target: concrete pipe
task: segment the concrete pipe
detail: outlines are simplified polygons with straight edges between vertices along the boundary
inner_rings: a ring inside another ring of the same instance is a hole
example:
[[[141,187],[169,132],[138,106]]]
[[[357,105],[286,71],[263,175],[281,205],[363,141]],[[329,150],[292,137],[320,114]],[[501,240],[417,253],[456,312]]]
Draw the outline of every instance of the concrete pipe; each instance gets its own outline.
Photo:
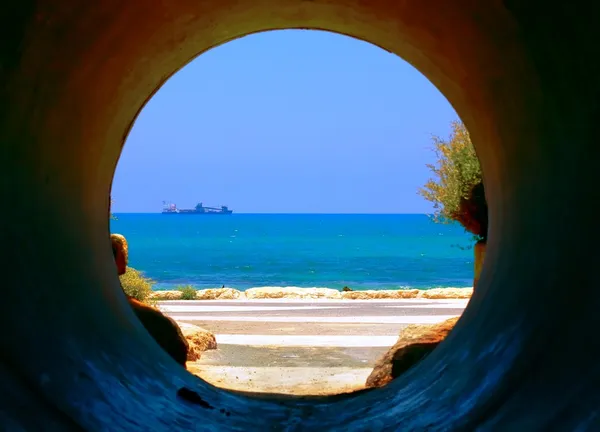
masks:
[[[600,198],[596,175],[599,152],[595,123],[600,116],[599,5],[579,0],[548,2],[513,0],[202,0],[60,0],[8,0],[0,5],[0,110],[2,242],[8,248],[2,261],[4,296],[0,308],[0,378],[4,390],[0,395],[0,423],[5,430],[266,431],[600,430],[600,363],[597,359],[600,291],[595,273],[599,263],[598,231],[593,206]],[[419,366],[384,388],[328,398],[261,396],[229,392],[213,387],[186,372],[159,349],[130,311],[114,271],[108,230],[109,193],[120,150],[137,113],[167,78],[199,54],[222,43],[254,32],[290,28],[324,29],[368,41],[404,58],[426,75],[452,103],[470,131],[483,167],[490,214],[490,229],[486,258],[477,291],[452,334]]]

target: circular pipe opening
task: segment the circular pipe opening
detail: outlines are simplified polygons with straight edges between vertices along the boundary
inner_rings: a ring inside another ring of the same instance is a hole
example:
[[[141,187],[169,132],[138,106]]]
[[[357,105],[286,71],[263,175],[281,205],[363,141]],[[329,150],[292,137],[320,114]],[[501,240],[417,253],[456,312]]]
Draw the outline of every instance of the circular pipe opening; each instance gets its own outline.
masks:
[[[596,83],[577,63],[568,71],[550,56],[553,37],[545,26],[528,19],[536,14],[526,8],[509,10],[500,2],[363,2],[348,0],[219,1],[163,3],[148,7],[139,0],[120,5],[108,0],[88,5],[31,3],[3,8],[8,37],[3,38],[3,107],[0,118],[0,135],[3,146],[3,198],[19,210],[3,212],[3,240],[17,248],[4,263],[8,287],[1,316],[3,327],[12,329],[2,334],[2,376],[11,399],[1,398],[7,423],[36,429],[51,424],[94,430],[116,425],[125,430],[267,430],[378,430],[473,429],[478,426],[519,428],[545,425],[556,416],[573,427],[592,410],[586,403],[574,406],[564,398],[590,392],[590,383],[577,378],[584,372],[593,373],[595,363],[583,331],[560,347],[553,340],[567,335],[572,326],[585,324],[595,300],[592,278],[571,271],[579,266],[593,264],[597,256],[577,242],[575,219],[564,212],[548,212],[549,207],[581,209],[579,198],[598,195],[583,185],[570,197],[561,191],[593,169],[585,150],[594,155],[591,127],[577,122],[561,104],[573,101],[558,83],[570,76],[583,101],[575,110],[585,118],[593,111],[593,92],[583,93],[585,83]],[[128,308],[115,276],[108,236],[109,190],[121,147],[137,112],[168,77],[204,50],[253,32],[285,28],[324,29],[368,41],[403,57],[429,78],[448,98],[469,128],[483,167],[490,219],[487,257],[476,292],[454,332],[436,351],[406,376],[381,389],[332,398],[257,397],[220,391],[187,374],[155,346]],[[565,17],[568,38],[586,47],[588,23],[576,28],[558,8],[547,17]],[[560,288],[575,281],[588,300],[559,301]],[[561,328],[554,317],[563,309],[574,320]],[[569,134],[579,151],[565,150],[564,143]],[[564,221],[563,229],[548,238],[548,229]],[[553,54],[567,54],[562,42]],[[527,415],[519,407],[529,404]],[[562,118],[561,126],[549,121]]]
[[[169,79],[141,111],[125,143],[112,186],[113,212],[145,211],[152,214],[120,214],[111,223],[111,232],[124,234],[131,244],[130,266],[145,273],[157,290],[150,301],[196,297],[196,289],[211,289],[199,294],[216,302],[161,304],[160,309],[174,319],[214,332],[219,346],[203,353],[200,360],[192,353],[187,370],[223,389],[305,395],[338,394],[373,386],[389,379],[388,360],[380,358],[392,349],[404,327],[412,324],[436,333],[437,341],[448,329],[430,325],[461,314],[466,302],[461,301],[441,309],[420,309],[437,300],[400,301],[394,308],[376,299],[398,297],[397,288],[460,287],[461,299],[471,289],[474,253],[459,246],[474,244],[462,228],[435,224],[426,215],[334,215],[330,213],[414,212],[425,208],[427,201],[416,193],[432,173],[426,164],[434,159],[429,134],[436,128],[455,135],[456,114],[441,93],[420,73],[398,57],[362,41],[323,31],[288,30],[264,32],[241,38],[204,53]],[[207,206],[233,203],[234,216],[216,217],[173,213],[173,209],[190,209],[200,200]],[[131,269],[121,280],[125,290],[145,302],[139,279]],[[436,344],[403,357],[402,368],[408,367]],[[426,254],[417,262],[404,254],[404,248]],[[162,202],[169,216],[161,215],[158,197],[175,199]],[[346,284],[359,291],[349,294],[339,292]],[[308,294],[302,305],[287,299]],[[326,304],[310,301],[318,295],[330,299]],[[221,301],[220,294],[249,303]],[[338,301],[342,298],[373,299],[375,301]],[[313,215],[272,215],[267,213],[308,213]],[[417,297],[411,288],[401,298]],[[378,237],[374,243],[362,240],[363,236]],[[447,290],[448,299],[460,292]],[[238,130],[252,127],[241,137]],[[297,291],[296,286],[318,289]],[[415,230],[426,236],[417,240]],[[375,314],[382,318],[370,324]]]

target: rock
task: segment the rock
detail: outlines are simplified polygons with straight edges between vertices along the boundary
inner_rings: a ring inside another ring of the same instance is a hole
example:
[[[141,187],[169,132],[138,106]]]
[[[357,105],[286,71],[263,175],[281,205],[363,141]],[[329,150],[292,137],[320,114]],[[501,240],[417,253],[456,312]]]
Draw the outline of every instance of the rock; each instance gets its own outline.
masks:
[[[340,296],[344,299],[362,300],[375,299],[394,299],[415,298],[419,295],[419,290],[415,289],[411,290],[370,290],[360,291],[342,292]]]
[[[398,340],[376,363],[372,372],[366,380],[366,387],[371,388],[384,386],[405,372],[420,361],[435,349],[441,341],[445,339],[460,317],[453,317],[441,323],[424,325],[409,325],[402,331]]]
[[[421,290],[418,296],[419,298],[434,299],[469,299],[473,292],[473,288],[434,288],[436,289],[425,290]]]
[[[180,328],[174,320],[153,307],[145,304],[127,295],[127,300],[137,317],[153,339],[177,362],[185,368],[189,350],[189,345]],[[117,234],[112,234],[110,238],[117,271],[120,276],[126,273],[128,261],[128,245],[124,236]]]
[[[353,291],[352,289],[347,286],[344,286],[342,290],[342,292],[349,292]]]
[[[142,303],[128,296],[128,301],[132,307],[136,315],[148,332],[161,347],[178,363],[185,367],[188,356],[189,344],[178,324],[171,318],[165,315],[160,311],[148,305]]]
[[[243,298],[243,293],[241,291],[231,288],[217,288],[213,289],[205,289],[197,291],[196,299],[201,300],[225,300],[238,299],[241,295]]]
[[[181,291],[173,290],[162,290],[160,291],[154,291],[148,296],[152,300],[160,301],[169,300],[177,300],[181,299],[182,295]]]
[[[213,289],[196,290],[196,300],[229,300],[242,298],[244,297],[244,293],[238,290],[231,288],[217,288]],[[177,290],[163,290],[159,291],[155,291],[149,296],[153,300],[159,301],[174,300],[180,300],[182,297],[182,292]]]
[[[196,299],[203,300],[260,299],[339,299],[358,300],[381,299],[406,299],[415,298],[438,299],[470,299],[473,288],[439,288],[427,290],[419,290],[415,289],[409,290],[381,290],[347,291],[340,292],[334,289],[324,288],[275,287],[274,287],[251,288],[245,292],[230,288],[219,288],[198,290]],[[174,300],[181,300],[182,292],[175,290],[166,290],[164,291],[155,291],[148,297],[154,301]]]
[[[311,288],[289,287],[263,287],[261,288],[252,288],[245,291],[246,298],[251,299],[270,299],[293,298],[297,298],[316,299],[320,298],[335,299],[341,299],[341,294],[338,290],[326,288]]]
[[[187,356],[187,361],[196,361],[200,359],[201,355],[204,351],[217,349],[217,344],[216,339],[213,333],[200,327],[184,322],[177,322],[180,328],[189,345],[189,350]]]
[[[111,234],[110,238],[113,254],[117,268],[117,272],[119,276],[120,276],[126,273],[127,266],[128,262],[128,245],[127,241],[123,235],[117,234]]]

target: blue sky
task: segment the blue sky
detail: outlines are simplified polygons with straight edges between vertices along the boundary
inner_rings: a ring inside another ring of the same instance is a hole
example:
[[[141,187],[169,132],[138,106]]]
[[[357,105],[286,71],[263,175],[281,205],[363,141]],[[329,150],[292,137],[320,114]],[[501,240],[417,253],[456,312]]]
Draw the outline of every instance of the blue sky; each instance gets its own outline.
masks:
[[[231,42],[204,53],[172,77],[156,94],[142,111],[128,138],[116,171],[112,193],[114,212],[160,212],[163,200],[174,202],[181,208],[189,208],[201,201],[206,205],[229,205],[236,213],[428,213],[432,206],[416,193],[431,175],[424,164],[433,162],[431,135],[449,136],[451,121],[459,118],[446,99],[425,77],[401,59],[370,44],[344,36],[320,31],[285,30],[251,35]]]

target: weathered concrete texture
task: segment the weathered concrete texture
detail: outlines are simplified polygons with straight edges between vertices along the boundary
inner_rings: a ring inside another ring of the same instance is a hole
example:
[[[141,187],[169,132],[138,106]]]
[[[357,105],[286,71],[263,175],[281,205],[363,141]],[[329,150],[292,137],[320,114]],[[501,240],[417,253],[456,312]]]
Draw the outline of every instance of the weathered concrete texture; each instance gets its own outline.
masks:
[[[486,245],[485,241],[480,241],[475,244],[474,249],[474,280],[473,284],[474,288],[477,286],[481,272],[483,267],[483,263],[485,258]]]
[[[600,151],[597,130],[600,101],[600,3],[587,1],[538,2],[515,0],[398,1],[394,0],[206,0],[202,1],[106,0],[26,0],[3,2],[0,8],[0,197],[18,211],[0,211],[0,242],[12,248],[1,262],[5,290],[0,312],[0,377],[6,397],[0,399],[3,422],[15,430],[166,430],[411,431],[434,430],[600,430],[600,396],[595,378],[600,375],[598,326],[600,303],[597,269],[600,258],[600,234],[592,204],[600,201],[597,174]],[[199,53],[235,38],[258,31],[284,28],[318,28],[354,36],[398,54],[425,74],[447,97],[469,129],[482,165],[489,208],[489,230],[484,267],[469,306],[448,338],[409,373],[384,387],[350,396],[321,399],[259,398],[220,391],[189,374],[160,349],[139,323],[120,289],[108,239],[109,197],[112,179],[123,142],[140,109],[165,80]]]
[[[267,287],[265,288],[253,288],[246,291],[240,291],[230,288],[221,288],[198,290],[196,300],[213,300],[274,299],[330,299],[337,300],[341,299],[356,300],[383,299],[408,299],[415,298],[438,299],[467,299],[471,297],[473,288],[439,288],[427,290],[372,290],[341,292],[333,289],[321,288]],[[150,296],[151,299],[159,301],[181,299],[181,292],[173,290],[154,291]]]

